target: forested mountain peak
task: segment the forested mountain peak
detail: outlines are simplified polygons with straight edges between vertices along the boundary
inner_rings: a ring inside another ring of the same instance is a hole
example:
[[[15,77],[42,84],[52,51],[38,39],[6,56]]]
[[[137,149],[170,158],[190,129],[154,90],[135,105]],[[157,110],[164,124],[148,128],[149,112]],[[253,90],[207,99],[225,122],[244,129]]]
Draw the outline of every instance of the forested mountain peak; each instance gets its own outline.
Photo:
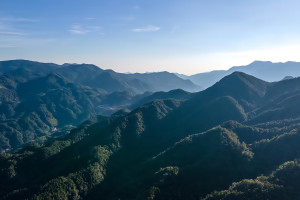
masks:
[[[31,134],[33,129],[42,130],[41,127],[61,129],[62,133],[52,138],[47,142],[22,148],[18,151],[0,155],[1,173],[0,196],[6,199],[26,198],[31,199],[44,199],[48,197],[55,199],[129,199],[230,199],[237,197],[256,199],[251,195],[258,191],[259,197],[273,196],[275,200],[278,191],[285,191],[288,198],[300,192],[296,190],[297,180],[291,178],[291,170],[298,174],[298,162],[293,160],[300,158],[298,144],[300,140],[300,112],[298,104],[300,97],[300,78],[269,83],[242,72],[234,72],[207,89],[197,93],[190,93],[179,89],[166,92],[148,93],[138,96],[140,100],[132,110],[124,109],[108,117],[94,117],[92,113],[96,114],[95,102],[110,102],[110,98],[119,98],[123,96],[129,99],[134,98],[134,92],[129,90],[114,92],[101,99],[96,89],[73,82],[60,74],[54,73],[18,84],[8,76],[2,76],[0,90],[12,92],[6,93],[12,110],[8,109],[0,124],[5,133],[2,145],[7,148],[35,138],[37,136]],[[12,135],[7,134],[11,129],[25,124],[29,127],[24,134],[20,134],[22,129],[18,128]],[[76,128],[63,132],[65,126],[78,124],[86,118],[92,118]],[[40,130],[39,135],[55,134],[55,130],[44,133]],[[109,78],[117,78],[117,74],[112,73]],[[13,116],[17,116],[15,121],[8,119]],[[126,79],[118,79],[120,83]],[[293,180],[290,184],[287,179]],[[105,72],[98,75],[109,73]]]

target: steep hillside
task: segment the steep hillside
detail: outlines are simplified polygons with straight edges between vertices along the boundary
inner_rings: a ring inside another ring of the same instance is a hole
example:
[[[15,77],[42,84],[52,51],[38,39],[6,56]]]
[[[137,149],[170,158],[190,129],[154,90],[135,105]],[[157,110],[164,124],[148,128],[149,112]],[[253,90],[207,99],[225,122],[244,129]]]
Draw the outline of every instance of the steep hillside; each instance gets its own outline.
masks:
[[[213,98],[224,95],[225,96],[230,96],[238,100],[242,104],[246,107],[255,107],[259,102],[265,94],[267,89],[268,83],[259,79],[249,75],[241,72],[235,72],[228,76],[224,77],[221,81],[218,82],[214,85],[203,92],[199,94],[199,98]]]
[[[176,143],[165,151],[154,157],[149,164],[153,169],[153,173],[149,179],[148,192],[152,192],[156,190],[155,199],[192,199],[200,196],[204,193],[210,192],[217,188],[222,188],[235,180],[239,180],[243,177],[247,176],[247,166],[253,154],[244,144],[240,143],[236,134],[224,128],[217,127],[206,132],[189,136]],[[198,180],[207,180],[202,182]]]
[[[258,200],[271,199],[276,200],[280,200],[299,199],[299,192],[298,188],[300,175],[300,167],[298,159],[297,161],[290,161],[285,163],[281,165],[274,171],[268,176],[260,176],[255,179],[244,179],[241,181],[234,183],[226,190],[214,192],[206,196],[203,200],[237,200],[241,199]]]
[[[143,96],[139,96],[139,98],[136,98],[135,96],[135,101],[132,101],[130,106],[131,110],[132,108],[136,108],[152,101],[160,99],[171,99],[182,100],[186,100],[190,98],[193,94],[180,89],[175,89],[177,90],[173,90],[166,92],[157,92],[150,94],[144,94]]]
[[[10,149],[37,139],[45,140],[47,137],[61,129],[66,128],[66,126],[76,126],[97,113],[95,105],[99,103],[100,100],[97,93],[96,93],[90,89],[75,85],[57,74],[50,74],[50,75],[20,84],[15,88],[11,87],[9,88],[6,83],[4,88],[0,89],[4,91],[1,95],[2,96],[1,107],[2,108],[0,125],[1,145],[1,150]],[[2,80],[4,79],[9,80],[8,78],[2,76]],[[12,80],[10,80],[13,86],[15,86]]]
[[[147,100],[147,96],[158,90],[165,90],[164,84],[171,88],[180,88],[195,87],[190,81],[185,81],[167,72],[167,76],[160,76],[145,74],[140,74],[138,79],[126,74],[117,73],[111,70],[103,70],[94,65],[88,64],[70,64],[58,65],[50,63],[42,63],[24,60],[12,60],[10,61],[0,61],[0,103],[1,110],[0,115],[0,151],[6,151],[11,150],[23,144],[37,140],[41,142],[51,137],[65,128],[77,125],[97,114],[110,115],[119,110],[127,108],[133,109],[144,104],[156,99],[159,95],[155,94]],[[170,94],[162,95],[161,99],[171,98],[182,99],[177,94]],[[158,83],[159,78],[164,78],[166,84]],[[147,77],[145,82],[143,77]]]
[[[298,172],[300,120],[296,108],[298,104],[297,97],[300,93],[297,82],[293,79],[277,83],[268,83],[241,72],[236,72],[226,77],[210,88],[201,92],[182,96],[184,100],[155,100],[131,111],[123,110],[109,117],[98,117],[86,122],[66,135],[55,139],[42,146],[32,145],[10,154],[2,154],[0,158],[0,196],[4,199],[17,199],[21,198],[36,199],[144,199],[192,199],[294,199],[300,195],[297,184]],[[261,116],[277,107],[286,112],[274,114],[275,118]],[[176,89],[174,94],[184,94]],[[158,93],[157,96],[163,96],[167,93]],[[45,83],[51,82],[52,78]]]

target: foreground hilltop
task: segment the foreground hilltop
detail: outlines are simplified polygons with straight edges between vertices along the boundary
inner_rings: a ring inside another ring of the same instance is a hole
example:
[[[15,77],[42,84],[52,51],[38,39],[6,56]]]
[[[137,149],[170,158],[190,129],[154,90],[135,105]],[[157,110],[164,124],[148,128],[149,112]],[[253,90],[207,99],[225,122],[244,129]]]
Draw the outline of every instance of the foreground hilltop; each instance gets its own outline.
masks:
[[[130,112],[125,110],[109,117],[99,116],[88,121],[73,130],[67,135],[54,140],[43,146],[32,145],[10,154],[3,154],[0,160],[1,170],[1,198],[6,199],[28,198],[33,199],[195,199],[293,199],[300,195],[298,190],[300,169],[298,160],[300,156],[298,145],[300,141],[300,112],[298,105],[300,94],[300,78],[291,79],[273,83],[269,83],[241,72],[236,72],[224,78],[208,89],[191,95],[186,99],[155,100],[137,108]]]

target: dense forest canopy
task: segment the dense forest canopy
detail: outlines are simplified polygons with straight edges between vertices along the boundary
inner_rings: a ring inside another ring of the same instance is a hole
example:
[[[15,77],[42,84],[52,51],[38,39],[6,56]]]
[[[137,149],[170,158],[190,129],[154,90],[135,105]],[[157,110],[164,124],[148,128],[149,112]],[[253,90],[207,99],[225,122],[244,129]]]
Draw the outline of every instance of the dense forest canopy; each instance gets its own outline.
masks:
[[[241,72],[234,72],[206,90],[196,93],[187,93],[181,90],[168,93],[156,93],[139,102],[132,111],[124,109],[110,116],[95,116],[68,132],[48,140],[44,145],[32,144],[9,153],[2,153],[0,159],[1,172],[0,196],[5,199],[172,199],[297,199],[299,195],[300,153],[299,145],[300,139],[300,112],[298,104],[300,96],[300,78],[288,79],[277,82],[266,82]],[[40,84],[48,84],[55,89],[57,84],[61,85],[72,84],[56,75],[49,75],[47,81],[36,79]],[[10,87],[14,88],[14,82],[7,79],[3,79]],[[32,87],[30,81],[20,88]],[[87,88],[74,88],[74,90],[87,90]]]

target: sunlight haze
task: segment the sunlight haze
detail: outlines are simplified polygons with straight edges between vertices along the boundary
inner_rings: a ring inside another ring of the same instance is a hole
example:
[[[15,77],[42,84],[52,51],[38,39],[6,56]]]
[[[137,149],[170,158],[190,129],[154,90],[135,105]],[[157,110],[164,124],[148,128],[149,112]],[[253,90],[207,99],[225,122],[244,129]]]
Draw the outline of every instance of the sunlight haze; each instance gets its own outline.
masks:
[[[243,1],[231,0],[226,2],[221,0],[205,1],[192,0],[187,3],[179,0],[131,0],[127,1],[117,0],[82,0],[76,1],[66,0],[62,1],[54,0],[37,1],[33,0],[0,0],[0,60],[21,59],[35,60],[43,62],[68,63],[91,63],[105,69],[112,69],[119,72],[138,72],[167,71],[188,74],[192,74],[220,69],[227,69],[233,66],[246,65],[256,60],[262,60],[275,62],[300,61],[296,53],[300,51],[300,27],[295,25],[300,23],[299,1],[293,0],[265,0]]]

